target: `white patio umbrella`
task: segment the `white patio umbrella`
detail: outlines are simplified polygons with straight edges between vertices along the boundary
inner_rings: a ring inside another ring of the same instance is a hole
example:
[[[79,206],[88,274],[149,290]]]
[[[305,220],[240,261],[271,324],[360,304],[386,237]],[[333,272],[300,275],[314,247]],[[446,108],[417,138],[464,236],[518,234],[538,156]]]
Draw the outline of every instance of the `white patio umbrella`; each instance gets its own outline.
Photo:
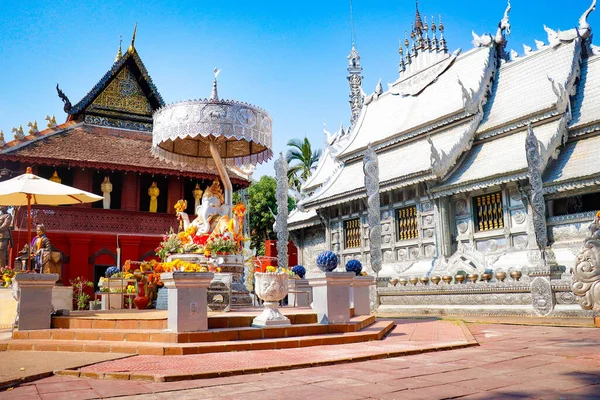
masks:
[[[80,189],[50,181],[33,174],[30,167],[28,167],[26,173],[6,181],[0,182],[0,205],[5,206],[21,206],[27,204],[28,222],[28,247],[31,243],[31,204],[38,205],[58,205],[77,204],[94,202],[103,199],[103,197]]]

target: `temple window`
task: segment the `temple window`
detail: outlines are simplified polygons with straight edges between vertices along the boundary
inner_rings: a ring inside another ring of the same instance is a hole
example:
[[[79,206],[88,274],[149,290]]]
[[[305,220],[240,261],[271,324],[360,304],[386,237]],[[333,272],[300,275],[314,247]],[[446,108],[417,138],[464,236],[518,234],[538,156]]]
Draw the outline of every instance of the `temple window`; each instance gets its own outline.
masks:
[[[552,202],[552,215],[555,216],[567,215],[600,210],[600,192],[574,196],[564,198],[554,199]]]
[[[473,203],[475,222],[476,231],[485,231],[504,228],[503,217],[503,211],[502,196],[500,192],[478,196],[473,198]]]
[[[404,240],[413,239],[418,237],[418,224],[416,207],[413,206],[402,208],[397,210],[397,233],[398,231],[397,240]]]
[[[346,249],[351,248],[356,248],[360,247],[361,243],[360,238],[360,219],[355,219],[344,221],[344,227],[345,247]]]

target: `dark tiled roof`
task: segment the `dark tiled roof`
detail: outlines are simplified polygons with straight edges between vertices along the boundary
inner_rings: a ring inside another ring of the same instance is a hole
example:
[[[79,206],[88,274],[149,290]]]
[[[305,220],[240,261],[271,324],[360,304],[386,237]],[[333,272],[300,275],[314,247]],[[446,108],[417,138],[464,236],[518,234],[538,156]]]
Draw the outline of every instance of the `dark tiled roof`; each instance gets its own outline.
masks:
[[[70,121],[55,128],[47,129],[21,142],[13,140],[0,149],[0,159],[50,165],[59,165],[59,164],[92,168],[122,170],[209,179],[213,179],[218,176],[218,172],[210,158],[205,167],[187,167],[183,168],[161,161],[151,155],[152,137],[150,133],[97,126]],[[248,186],[248,181],[234,172],[230,170],[229,174],[233,183]]]
[[[150,102],[154,110],[155,110],[165,105],[165,103],[149,75],[147,70],[136,50],[132,51],[128,51],[118,60],[112,66],[100,80],[90,91],[86,96],[71,108],[68,113],[71,115],[75,115],[80,113],[91,104],[96,97],[104,90],[110,81],[112,81],[125,64],[130,60],[134,63],[143,78],[140,82],[143,81],[148,85]]]

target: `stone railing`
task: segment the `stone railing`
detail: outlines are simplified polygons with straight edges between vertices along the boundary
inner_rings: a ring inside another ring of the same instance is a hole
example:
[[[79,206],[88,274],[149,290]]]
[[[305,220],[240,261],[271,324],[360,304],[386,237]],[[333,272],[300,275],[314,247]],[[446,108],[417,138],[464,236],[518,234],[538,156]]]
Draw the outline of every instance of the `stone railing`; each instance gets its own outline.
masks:
[[[168,232],[170,228],[177,229],[177,218],[172,214],[140,212],[86,208],[51,206],[32,206],[31,210],[32,218],[32,231],[36,230],[34,225],[42,222],[49,231],[120,233],[151,235],[160,235]],[[15,218],[15,228],[21,230],[27,230],[27,207],[21,207],[18,211]]]

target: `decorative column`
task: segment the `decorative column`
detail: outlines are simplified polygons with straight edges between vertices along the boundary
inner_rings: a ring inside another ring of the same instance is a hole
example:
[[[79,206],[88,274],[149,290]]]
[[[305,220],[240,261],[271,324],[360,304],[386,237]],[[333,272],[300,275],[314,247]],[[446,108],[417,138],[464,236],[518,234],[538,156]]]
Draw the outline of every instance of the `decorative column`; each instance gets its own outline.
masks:
[[[275,162],[276,179],[277,183],[276,191],[277,211],[276,219],[274,228],[277,235],[277,249],[278,267],[283,268],[288,268],[288,251],[289,233],[287,228],[288,210],[288,179],[287,175],[288,169],[288,165],[286,160],[281,152],[279,157]]]
[[[366,189],[368,208],[369,238],[370,260],[371,267],[377,277],[382,268],[381,239],[380,203],[379,182],[378,160],[377,155],[370,143],[365,153],[363,161],[364,179]]]
[[[530,189],[529,195],[532,212],[534,233],[539,256],[530,257],[530,263],[538,264],[528,272],[533,279],[531,283],[531,292],[533,309],[536,314],[542,316],[547,316],[554,310],[555,300],[550,281],[551,269],[547,261],[547,253],[546,249],[548,244],[545,203],[543,194],[542,181],[542,170],[543,166],[540,155],[540,148],[541,144],[537,139],[530,124],[529,124],[525,147],[528,167],[528,174]]]
[[[371,276],[354,276],[352,283],[352,290],[353,294],[352,297],[353,301],[351,302],[350,306],[354,308],[354,315],[358,316],[361,315],[371,315],[370,298],[370,289],[375,283],[375,277]]]
[[[214,277],[214,273],[200,273],[171,272],[161,274],[161,279],[168,290],[168,329],[173,332],[196,332],[208,330],[207,299],[207,289]]]
[[[318,323],[324,324],[343,323],[348,323],[350,320],[350,298],[349,291],[353,281],[355,274],[351,272],[326,272],[311,275],[308,280],[313,292],[313,299],[312,308],[317,314]]]
[[[27,274],[23,273],[17,275],[13,278],[16,282],[17,290],[16,297],[19,303],[18,314],[18,326],[19,330],[28,330],[51,329],[52,297],[52,290],[59,277],[59,274]]]

